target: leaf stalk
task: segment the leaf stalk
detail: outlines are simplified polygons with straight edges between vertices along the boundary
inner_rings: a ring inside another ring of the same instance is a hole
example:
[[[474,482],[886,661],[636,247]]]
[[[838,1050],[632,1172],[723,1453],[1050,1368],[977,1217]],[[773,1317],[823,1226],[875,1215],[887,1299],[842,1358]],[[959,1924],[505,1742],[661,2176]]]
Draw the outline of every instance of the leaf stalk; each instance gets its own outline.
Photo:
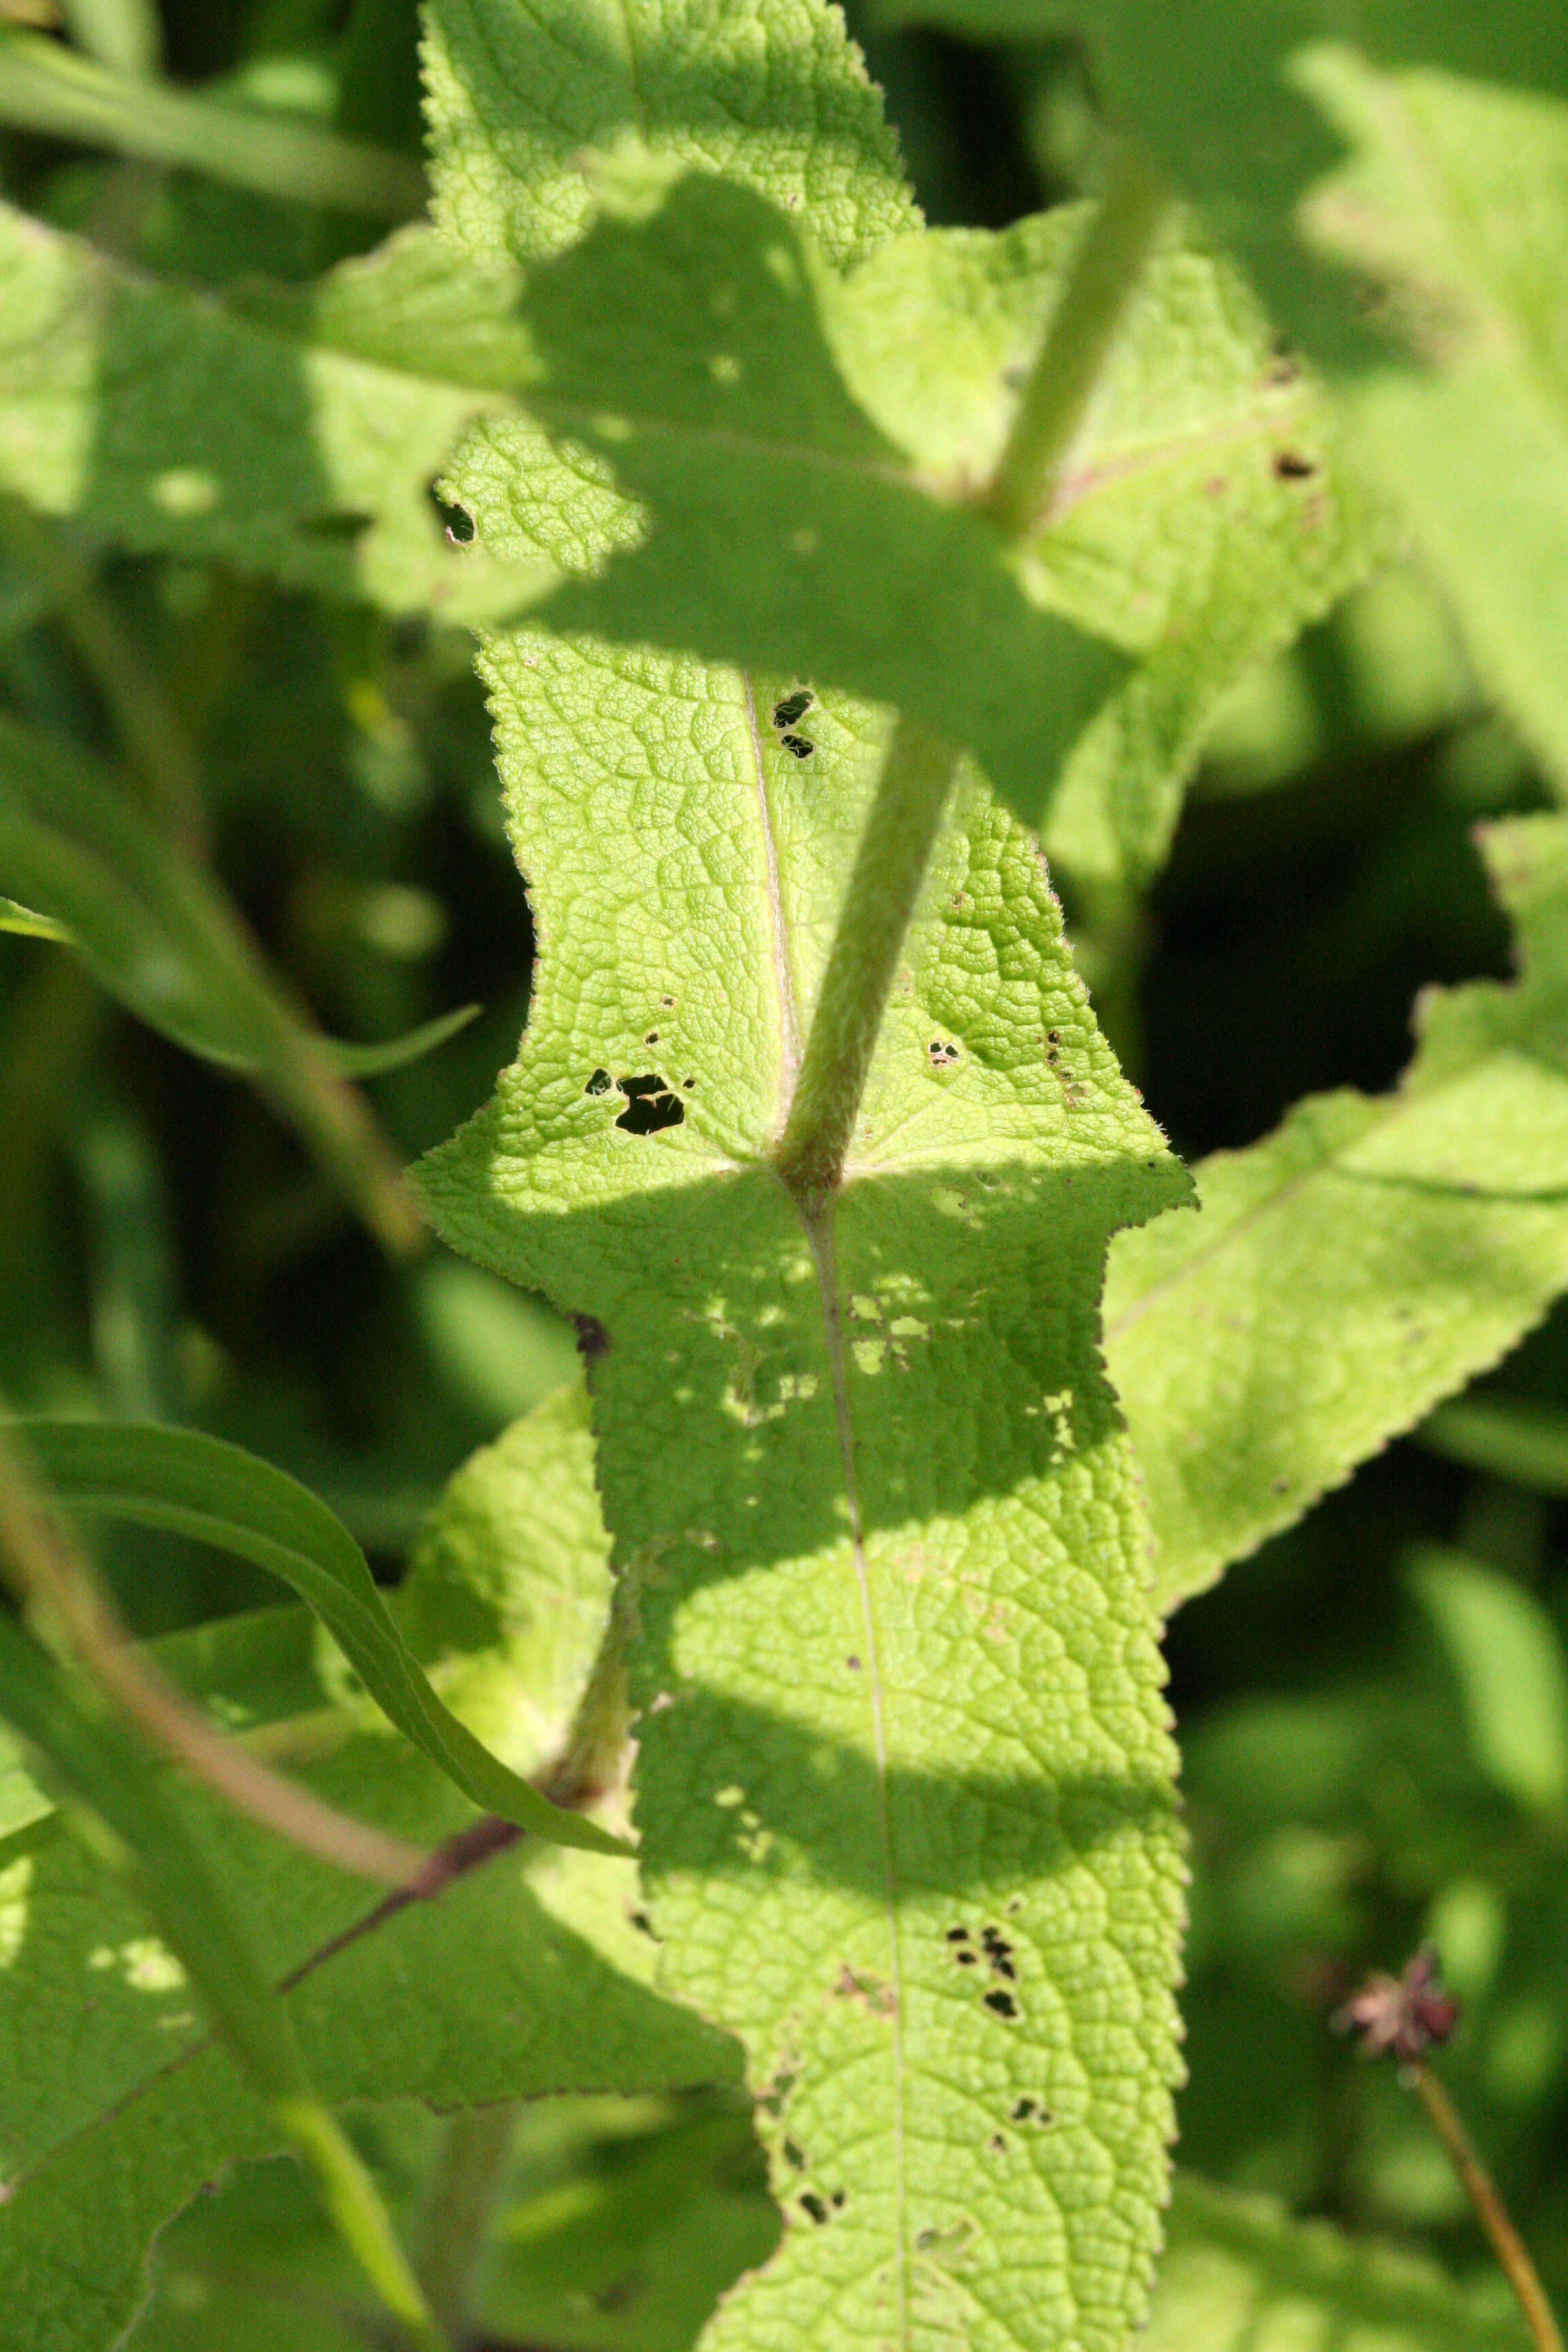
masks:
[[[774,1163],[783,1182],[808,1210],[819,1205],[839,1181],[897,964],[959,759],[958,748],[922,723],[902,715],[897,722],[841,909],[802,1065]]]
[[[1023,391],[1001,457],[980,504],[1008,540],[1021,540],[1039,527],[1049,508],[1059,464],[1076,436],[1114,340],[1171,206],[1166,183],[1139,146],[1128,142],[1116,152],[1104,194],[1089,223]]]

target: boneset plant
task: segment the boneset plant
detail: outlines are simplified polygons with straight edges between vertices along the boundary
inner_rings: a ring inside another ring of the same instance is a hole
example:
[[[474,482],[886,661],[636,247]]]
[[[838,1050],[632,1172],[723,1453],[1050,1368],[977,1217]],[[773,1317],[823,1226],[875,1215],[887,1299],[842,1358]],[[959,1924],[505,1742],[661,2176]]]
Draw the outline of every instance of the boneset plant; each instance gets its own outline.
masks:
[[[0,1461],[0,1535],[18,1614],[0,1619],[0,1710],[16,1732],[0,1864],[5,2340],[89,2352],[133,2326],[155,2238],[226,2165],[293,2145],[379,2300],[384,2339],[457,2346],[479,2327],[472,2284],[516,2101],[718,2087],[762,2137],[777,2218],[713,2254],[705,2346],[1113,2352],[1148,2315],[1169,2199],[1185,1864],[1159,1642],[1164,1617],[1504,1351],[1568,1285],[1568,828],[1551,810],[1490,827],[1481,851],[1519,941],[1519,976],[1430,993],[1397,1091],[1308,1099],[1267,1140],[1185,1171],[1117,1065],[1068,950],[1051,869],[1091,908],[1130,901],[1162,865],[1205,737],[1231,688],[1395,551],[1415,550],[1450,600],[1484,690],[1567,786],[1563,110],[1563,57],[1531,6],[1364,8],[1362,53],[1313,47],[1314,9],[958,0],[930,14],[970,34],[1081,33],[1108,105],[1093,195],[993,233],[923,227],[859,52],[818,0],[429,0],[423,42],[434,216],[306,281],[200,291],[17,210],[0,212],[0,458],[13,562],[69,620],[120,736],[121,769],[18,709],[0,714],[0,870],[16,927],[74,950],[141,1018],[260,1086],[392,1250],[416,1231],[408,1194],[349,1080],[437,1045],[452,1023],[357,1056],[309,1026],[213,881],[175,727],[94,622],[89,559],[103,545],[208,562],[477,630],[509,827],[538,940],[526,1032],[492,1101],[412,1173],[422,1213],[452,1246],[576,1318],[584,1373],[458,1475],[393,1596],[328,1507],[258,1458],[194,1430],[24,1416]],[[410,210],[395,158],[303,127],[226,144],[220,108],[5,31],[9,119],[264,185],[307,167],[339,205]],[[1195,2347],[1288,2273],[1328,2327],[1379,2319],[1418,2345],[1507,2334],[1426,2274],[1372,2269],[1193,2183],[1179,2189],[1156,2326]],[[76,1513],[196,1536],[284,1579],[310,1609],[131,1645],[69,1528]],[[410,2099],[458,2116],[406,2246],[339,2116]]]

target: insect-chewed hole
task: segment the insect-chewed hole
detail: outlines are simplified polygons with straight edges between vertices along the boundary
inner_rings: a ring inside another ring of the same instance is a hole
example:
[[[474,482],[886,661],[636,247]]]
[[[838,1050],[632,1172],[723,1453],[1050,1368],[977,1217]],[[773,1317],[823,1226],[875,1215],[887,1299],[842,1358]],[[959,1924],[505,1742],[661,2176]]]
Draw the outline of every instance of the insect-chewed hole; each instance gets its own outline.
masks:
[[[612,1090],[613,1082],[608,1072],[602,1068],[596,1068],[591,1075],[584,1087],[584,1094],[591,1097],[599,1097]]]
[[[798,2201],[802,2208],[817,2225],[825,2224],[828,2219],[828,2208],[823,2200],[813,2191],[803,2192]]]
[[[795,728],[811,707],[815,698],[809,688],[798,688],[782,698],[774,707],[771,719],[774,729],[781,731]]]
[[[955,1925],[945,1931],[945,1940],[951,1943],[966,1943],[971,1940],[968,1929],[961,1925]]]
[[[783,2143],[783,2152],[787,2162],[796,2170],[805,2169],[806,2161],[805,2154],[792,2138],[786,2137]]]
[[[960,1049],[957,1045],[946,1040],[933,1039],[927,1047],[928,1056],[932,1066],[938,1069],[947,1068],[956,1064],[960,1057]]]
[[[1314,462],[1297,452],[1289,450],[1279,450],[1272,460],[1272,469],[1277,478],[1283,480],[1299,480],[1311,478],[1319,470]]]
[[[1031,2096],[1024,2095],[1016,2102],[1011,2111],[1011,2117],[1015,2122],[1023,2123],[1034,2121],[1043,2127],[1048,2126],[1053,2120],[1051,2113],[1041,2102]]]
[[[585,1360],[591,1361],[606,1354],[610,1345],[608,1333],[597,1318],[588,1314],[573,1314],[572,1319],[576,1334],[576,1349]]]
[[[685,1106],[659,1074],[650,1073],[637,1076],[623,1077],[617,1081],[619,1090],[626,1098],[626,1106],[615,1121],[617,1127],[642,1137],[680,1124],[686,1117]]]
[[[816,747],[807,740],[795,732],[783,732],[780,737],[781,745],[800,761],[813,757]]]
[[[473,516],[461,505],[443,498],[435,483],[430,483],[427,494],[437,518],[443,525],[447,541],[456,547],[468,547],[477,538],[477,528]]]
[[[1016,2019],[1019,2013],[1017,2003],[1013,1995],[1001,1990],[994,1990],[983,1996],[984,2005],[1000,2017],[1009,2020]]]

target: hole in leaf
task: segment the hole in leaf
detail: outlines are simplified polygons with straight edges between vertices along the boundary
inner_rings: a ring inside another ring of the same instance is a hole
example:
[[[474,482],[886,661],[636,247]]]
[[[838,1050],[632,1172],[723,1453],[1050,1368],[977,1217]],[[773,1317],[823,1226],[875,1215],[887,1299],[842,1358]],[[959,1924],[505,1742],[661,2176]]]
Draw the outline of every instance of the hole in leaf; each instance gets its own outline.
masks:
[[[814,2192],[807,2191],[802,2194],[798,2202],[816,2224],[821,2225],[826,2223],[828,2218],[828,2209],[823,2200]]]
[[[1007,2145],[1005,2136],[998,2132],[992,2135],[985,2143],[988,2151],[995,2155],[1002,2155],[1006,2152]]]
[[[443,499],[433,482],[428,488],[428,496],[449,543],[458,547],[466,547],[473,543],[477,536],[477,527],[471,514],[462,505]]]
[[[629,1915],[629,1920],[632,1927],[658,1943],[660,1939],[657,1935],[646,1912],[637,1909]]]
[[[576,1344],[578,1352],[586,1360],[592,1360],[607,1354],[610,1345],[609,1337],[604,1326],[592,1315],[575,1314],[572,1318],[577,1335]]]
[[[657,1044],[659,1040],[659,1033],[656,1031],[651,1031],[645,1035],[643,1042],[649,1045]]]
[[[783,2143],[783,2152],[788,2163],[795,2169],[805,2169],[806,2161],[805,2154],[792,2139],[786,2137]]]
[[[815,746],[805,739],[794,732],[785,732],[780,736],[781,745],[798,760],[803,761],[813,757]]]
[[[782,698],[773,709],[772,722],[776,730],[794,729],[812,705],[814,698],[812,691],[807,688],[799,688]]]
[[[951,1943],[966,1943],[970,1940],[969,1932],[966,1927],[961,1925],[956,1925],[947,1929],[945,1939]]]
[[[1318,469],[1314,462],[1297,452],[1287,450],[1277,451],[1273,462],[1273,471],[1277,478],[1283,480],[1299,480],[1311,478]]]
[[[682,1123],[686,1108],[659,1074],[650,1073],[637,1076],[622,1077],[618,1082],[619,1091],[627,1097],[626,1108],[616,1121],[616,1126],[637,1135],[648,1135]]]
[[[928,1045],[928,1056],[934,1068],[946,1068],[955,1064],[960,1056],[960,1050],[956,1044],[936,1038]]]
[[[1003,2019],[1015,2020],[1019,2014],[1017,2003],[1012,1994],[1000,1990],[994,1990],[983,1996],[984,2005]]]
[[[832,2192],[830,2201],[833,2208],[837,2210],[840,2210],[844,2208],[846,2201],[846,2192],[841,2189]]]
[[[584,1094],[593,1097],[602,1096],[611,1090],[613,1082],[607,1071],[598,1067],[592,1074],[584,1087]]]

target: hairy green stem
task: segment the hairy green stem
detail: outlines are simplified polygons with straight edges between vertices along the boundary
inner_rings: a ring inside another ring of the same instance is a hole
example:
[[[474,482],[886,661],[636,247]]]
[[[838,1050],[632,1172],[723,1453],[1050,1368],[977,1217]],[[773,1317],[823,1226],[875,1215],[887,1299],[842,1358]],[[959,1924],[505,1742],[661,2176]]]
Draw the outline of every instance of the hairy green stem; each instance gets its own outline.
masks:
[[[517,2105],[505,2103],[458,2113],[449,2123],[428,2189],[424,2213],[421,2272],[431,2311],[458,2352],[462,2352],[471,2334],[472,2298],[515,2132]]]
[[[1432,2125],[1442,2142],[1480,2224],[1513,2290],[1537,2352],[1563,2352],[1563,2339],[1535,2267],[1511,2219],[1445,2090],[1424,2064],[1409,2069],[1413,2085]]]
[[[838,1183],[896,967],[959,759],[958,748],[921,723],[901,716],[895,729],[845,898],[775,1164],[784,1183],[805,1205],[816,1204]]]
[[[1141,150],[1129,143],[1117,152],[1106,189],[1073,258],[1070,271],[1022,394],[1009,435],[982,506],[1008,539],[1020,539],[1038,526],[1049,506],[1058,467],[1078,430],[1100,372],[1164,219],[1171,200],[1164,183]]]

